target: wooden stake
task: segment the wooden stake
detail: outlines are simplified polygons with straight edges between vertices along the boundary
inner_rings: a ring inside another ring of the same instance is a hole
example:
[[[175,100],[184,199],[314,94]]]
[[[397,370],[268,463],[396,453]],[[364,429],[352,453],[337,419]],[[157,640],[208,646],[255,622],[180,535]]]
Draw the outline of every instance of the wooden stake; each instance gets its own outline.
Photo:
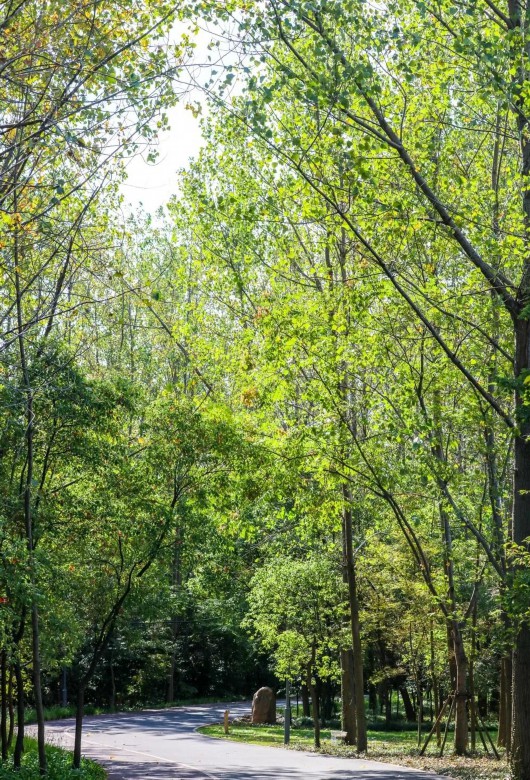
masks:
[[[445,701],[442,706],[439,713],[437,718],[426,739],[424,744],[419,753],[420,756],[424,755],[424,753],[428,745],[440,722],[447,705],[452,697],[452,694],[450,694]]]
[[[451,706],[449,712],[445,730],[442,744],[440,752],[440,757],[444,756],[443,755],[448,733],[450,723],[452,716],[453,711],[455,707],[456,697],[456,692],[451,695]]]

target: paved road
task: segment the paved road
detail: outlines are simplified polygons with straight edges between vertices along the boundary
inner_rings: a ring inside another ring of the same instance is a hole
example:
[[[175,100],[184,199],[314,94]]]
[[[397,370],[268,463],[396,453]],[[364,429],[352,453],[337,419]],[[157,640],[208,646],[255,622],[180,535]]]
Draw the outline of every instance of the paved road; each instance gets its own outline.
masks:
[[[209,722],[221,722],[224,710],[228,705],[232,718],[250,713],[250,703],[238,703],[230,705],[221,704],[88,717],[84,721],[83,754],[104,764],[112,780],[437,780],[435,775],[361,759],[344,759],[279,748],[258,746],[215,739],[197,733],[196,728]],[[47,723],[47,740],[71,748],[73,744],[74,722],[70,720]]]

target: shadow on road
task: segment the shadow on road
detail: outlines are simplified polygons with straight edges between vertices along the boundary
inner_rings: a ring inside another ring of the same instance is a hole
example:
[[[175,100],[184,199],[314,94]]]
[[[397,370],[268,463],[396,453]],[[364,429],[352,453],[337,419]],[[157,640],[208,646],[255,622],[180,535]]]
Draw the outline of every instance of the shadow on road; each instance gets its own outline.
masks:
[[[280,778],[288,780],[322,780],[322,774],[286,768],[280,765],[266,768],[244,769],[237,767],[226,767],[221,770],[217,769],[214,774],[210,775],[199,770],[166,763],[155,764],[151,762],[123,762],[114,760],[110,762],[102,762],[109,773],[109,780],[213,780],[276,780]],[[392,769],[385,770],[364,768],[355,771],[349,770],[339,770],[325,776],[325,780],[433,780],[433,775],[425,774],[421,772],[413,773],[407,773]]]
[[[102,765],[108,770],[108,780],[204,780],[208,776],[198,771],[170,764],[157,764],[150,762],[134,762],[134,763],[115,761],[108,762],[102,761]]]
[[[219,780],[276,780],[276,778],[288,778],[288,780],[433,780],[433,774],[416,773],[412,774],[392,769],[385,770],[360,768],[355,770],[338,770],[326,772],[325,776],[320,772],[309,772],[303,770],[287,769],[281,765],[276,767],[261,768],[254,770],[243,770],[237,767],[228,767],[220,771],[216,770],[215,777]]]
[[[95,734],[100,733],[109,734],[140,730],[154,736],[174,736],[182,739],[187,737],[196,738],[195,729],[201,726],[222,721],[224,710],[223,705],[217,708],[196,706],[192,710],[183,708],[132,713],[120,713],[86,717],[84,721],[84,734]],[[250,713],[248,706],[236,705],[231,710],[231,717]],[[56,721],[48,725],[60,727],[66,724]]]

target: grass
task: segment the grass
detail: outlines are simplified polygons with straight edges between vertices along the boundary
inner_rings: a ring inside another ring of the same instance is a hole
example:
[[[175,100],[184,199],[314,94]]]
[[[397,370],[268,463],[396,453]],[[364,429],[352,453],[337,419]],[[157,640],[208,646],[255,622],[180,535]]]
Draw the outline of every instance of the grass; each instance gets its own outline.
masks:
[[[108,707],[100,707],[90,704],[85,705],[84,712],[85,716],[107,714],[118,711],[123,712],[131,711],[129,712],[139,711],[147,709],[164,709],[197,705],[221,702],[233,702],[244,698],[239,696],[214,697],[198,697],[187,699],[179,699],[169,703],[151,703],[147,702],[134,706],[121,706],[117,709],[113,711]],[[60,705],[45,708],[44,713],[44,721],[53,721],[75,717],[76,711],[74,705],[61,706]],[[34,708],[27,708],[25,715],[25,722],[27,725],[36,723],[36,713]]]
[[[223,726],[217,724],[200,727],[198,731],[206,735],[245,743],[275,746],[283,746],[283,726],[258,725],[235,723],[230,725],[230,733],[225,735]],[[297,728],[291,730],[291,745],[296,745],[302,747],[310,747],[313,743],[313,728]],[[320,738],[330,740],[330,730],[322,729]]]
[[[458,757],[451,755],[451,745],[446,746],[446,755],[440,759],[436,751],[420,758],[418,749],[416,731],[383,731],[379,729],[368,731],[368,757],[373,760],[408,766],[418,769],[452,777],[456,780],[508,780],[508,767],[503,757],[499,762],[490,756],[480,755],[469,757]],[[199,732],[213,737],[267,746],[283,746],[283,726],[255,725],[245,722],[236,721],[230,725],[230,733],[225,736],[223,727],[220,723],[199,728]],[[321,729],[322,746],[319,753],[354,758],[359,757],[354,748],[330,742],[330,729]],[[294,749],[313,750],[313,728],[295,728],[291,729],[290,747]]]
[[[283,725],[254,725],[244,722],[236,722],[230,725],[230,733],[225,735],[223,726],[219,724],[210,725],[199,728],[200,733],[219,738],[256,744],[269,745],[283,745],[284,735]],[[368,740],[370,745],[380,750],[385,750],[391,752],[393,747],[399,750],[414,750],[417,746],[417,738],[416,733],[411,731],[391,732],[384,732],[379,731],[368,731]],[[314,739],[313,728],[309,727],[305,728],[293,727],[290,733],[290,744],[310,749],[313,745]],[[321,741],[331,743],[331,729],[322,728],[321,733]]]
[[[48,707],[44,709],[44,721],[51,721],[75,717],[75,706],[71,705],[64,706],[58,706]],[[92,705],[87,705],[85,708],[85,715],[102,714],[110,710],[100,707],[96,707]],[[25,712],[25,724],[31,724],[36,723],[36,713],[34,708],[27,708]]]
[[[82,759],[81,769],[77,770],[72,769],[72,753],[51,745],[46,745],[46,751],[48,762],[48,773],[45,780],[105,780],[107,775],[103,767],[87,759]],[[11,759],[5,762],[0,762],[0,780],[40,780],[36,739],[24,739],[25,749],[20,770],[14,770]]]

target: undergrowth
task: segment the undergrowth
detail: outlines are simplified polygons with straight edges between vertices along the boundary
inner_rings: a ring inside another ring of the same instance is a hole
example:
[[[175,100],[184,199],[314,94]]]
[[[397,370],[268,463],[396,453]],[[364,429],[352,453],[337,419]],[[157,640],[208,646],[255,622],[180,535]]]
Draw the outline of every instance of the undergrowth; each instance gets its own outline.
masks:
[[[46,749],[48,764],[48,772],[45,780],[105,780],[107,775],[103,767],[88,759],[82,759],[81,769],[77,770],[72,769],[72,753],[47,744]],[[0,780],[40,780],[39,766],[36,740],[28,738],[24,740],[24,751],[21,768],[17,771],[13,767],[11,755],[6,762],[0,762]]]

